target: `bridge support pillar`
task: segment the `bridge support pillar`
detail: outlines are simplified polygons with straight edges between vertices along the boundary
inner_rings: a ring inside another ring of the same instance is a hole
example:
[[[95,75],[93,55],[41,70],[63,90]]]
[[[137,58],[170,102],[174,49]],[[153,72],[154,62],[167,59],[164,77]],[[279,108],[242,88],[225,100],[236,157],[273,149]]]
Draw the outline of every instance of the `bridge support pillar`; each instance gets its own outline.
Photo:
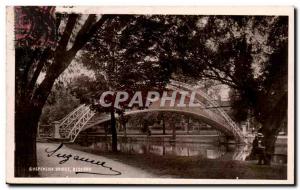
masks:
[[[54,138],[58,139],[62,137],[61,136],[59,132],[59,124],[61,124],[57,121],[55,121],[52,123],[54,127]]]

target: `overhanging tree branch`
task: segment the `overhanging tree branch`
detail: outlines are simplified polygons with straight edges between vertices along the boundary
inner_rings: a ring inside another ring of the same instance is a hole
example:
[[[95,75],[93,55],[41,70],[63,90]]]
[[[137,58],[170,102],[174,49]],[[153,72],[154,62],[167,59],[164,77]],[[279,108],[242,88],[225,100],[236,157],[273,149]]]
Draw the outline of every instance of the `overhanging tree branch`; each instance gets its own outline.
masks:
[[[58,51],[62,51],[66,49],[67,46],[72,33],[74,28],[76,24],[76,22],[79,16],[78,14],[70,14],[68,18],[68,23],[67,21],[66,27],[60,40],[58,43],[57,51],[58,49]]]
[[[52,51],[50,48],[48,48],[44,50],[41,56],[41,58],[38,63],[36,67],[29,83],[28,84],[28,89],[27,87],[28,91],[27,89],[29,95],[31,96],[33,90],[35,85],[36,85],[37,80],[42,70],[46,64],[47,60],[51,57],[53,52]]]
[[[105,22],[107,20],[112,16],[108,15],[103,15],[95,24],[91,26],[93,20],[97,18],[96,17],[95,15],[90,15],[92,16],[89,16],[84,25],[78,33],[75,39],[75,41],[73,47],[68,51],[76,54],[76,52],[82,48],[87,42],[97,31]]]
[[[77,20],[78,15],[69,15],[69,19],[66,28],[57,48],[55,52],[54,60],[47,70],[45,78],[35,91],[32,97],[34,100],[34,104],[39,106],[43,106],[46,100],[57,77],[68,67],[78,51],[84,46],[91,37],[105,22],[110,16],[104,15],[93,25],[93,20],[95,19],[95,15],[89,16],[85,23],[78,33],[75,39],[74,45],[70,50],[66,51],[66,48],[71,35]]]

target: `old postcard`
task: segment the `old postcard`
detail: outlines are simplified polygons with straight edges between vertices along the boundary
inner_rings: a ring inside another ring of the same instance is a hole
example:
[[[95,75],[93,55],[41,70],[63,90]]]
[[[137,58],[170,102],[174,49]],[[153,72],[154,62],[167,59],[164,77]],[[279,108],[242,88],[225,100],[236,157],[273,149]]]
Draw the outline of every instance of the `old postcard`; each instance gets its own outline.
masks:
[[[7,130],[6,159],[7,183],[58,184],[294,184],[294,9],[290,7],[92,7],[16,6],[7,8]]]

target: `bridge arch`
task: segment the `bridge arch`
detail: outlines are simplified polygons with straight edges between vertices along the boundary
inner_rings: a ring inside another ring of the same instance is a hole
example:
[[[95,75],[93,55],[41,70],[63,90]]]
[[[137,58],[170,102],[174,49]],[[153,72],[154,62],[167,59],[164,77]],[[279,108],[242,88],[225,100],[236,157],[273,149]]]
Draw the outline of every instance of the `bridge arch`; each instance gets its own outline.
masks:
[[[169,109],[144,109],[142,110],[138,110],[126,112],[125,115],[126,116],[134,115],[139,114],[155,112],[171,112],[183,114],[197,117],[198,118],[205,123],[220,131],[229,136],[233,136],[234,138],[234,134],[229,130],[223,127],[222,123],[218,123],[217,121],[213,120],[206,116],[200,113],[195,112],[187,110]],[[106,118],[96,122],[92,125],[88,126],[83,129],[84,130],[88,129],[96,125],[98,125],[106,122],[110,120],[110,118]],[[236,139],[236,140],[240,141],[239,137],[235,137]],[[116,119],[117,118],[120,116],[116,115]]]
[[[150,112],[159,111],[176,112],[194,115],[194,116],[198,117],[206,123],[228,135],[233,136],[238,142],[242,143],[246,143],[246,139],[240,129],[235,123],[227,114],[225,111],[220,108],[218,104],[202,91],[199,87],[176,81],[171,80],[169,84],[167,85],[167,89],[172,90],[181,90],[196,91],[196,100],[203,106],[194,108],[178,107],[165,107],[153,106],[148,109],[128,111],[124,115],[129,115],[146,112]],[[73,111],[60,121],[59,130],[62,137],[70,140],[70,142],[74,142],[78,135],[81,131],[91,127],[88,123],[91,119],[95,117],[95,112],[89,109],[89,105],[81,105]],[[93,124],[93,126],[102,122],[110,120],[109,114],[102,114],[98,121]],[[214,107],[215,110],[206,109],[206,106]],[[202,103],[204,99],[205,103]]]

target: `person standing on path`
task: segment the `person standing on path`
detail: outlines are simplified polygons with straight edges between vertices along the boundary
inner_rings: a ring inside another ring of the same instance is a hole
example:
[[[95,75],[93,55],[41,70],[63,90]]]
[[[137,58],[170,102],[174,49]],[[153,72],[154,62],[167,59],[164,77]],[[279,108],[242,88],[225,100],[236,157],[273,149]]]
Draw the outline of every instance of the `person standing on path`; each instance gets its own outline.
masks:
[[[266,164],[266,156],[265,149],[264,136],[262,133],[258,133],[257,136],[257,151],[258,161],[258,165]]]

